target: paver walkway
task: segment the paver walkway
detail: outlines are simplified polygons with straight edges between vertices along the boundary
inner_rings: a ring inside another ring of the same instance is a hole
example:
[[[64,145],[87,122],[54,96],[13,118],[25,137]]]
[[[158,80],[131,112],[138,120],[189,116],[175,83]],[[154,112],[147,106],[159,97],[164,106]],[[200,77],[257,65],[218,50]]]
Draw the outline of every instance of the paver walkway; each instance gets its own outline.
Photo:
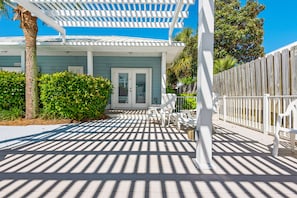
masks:
[[[214,170],[199,171],[194,165],[192,159],[195,155],[195,142],[189,141],[184,133],[177,132],[174,126],[166,127],[161,127],[158,123],[150,122],[146,119],[144,112],[131,112],[127,111],[117,117],[110,119],[72,125],[66,125],[54,130],[39,134],[23,139],[16,144],[8,148],[0,150],[0,197],[122,197],[171,197],[293,197],[297,197],[297,158],[284,150],[280,150],[280,158],[273,158],[270,153],[270,140],[260,141],[255,133],[247,134],[244,130],[236,134],[231,125],[223,129],[221,121],[215,123],[216,132],[213,136],[213,159],[216,165]]]

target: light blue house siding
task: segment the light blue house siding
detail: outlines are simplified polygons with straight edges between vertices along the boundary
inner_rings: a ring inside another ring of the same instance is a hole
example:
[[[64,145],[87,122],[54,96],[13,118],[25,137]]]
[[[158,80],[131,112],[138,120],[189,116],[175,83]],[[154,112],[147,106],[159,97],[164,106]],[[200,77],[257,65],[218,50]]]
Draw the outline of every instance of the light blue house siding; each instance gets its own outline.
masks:
[[[111,79],[111,68],[152,68],[152,75],[151,79],[152,83],[152,97],[151,99],[152,103],[161,103],[161,57],[126,57],[98,56],[94,56],[93,60],[94,70],[93,72],[94,76],[102,76]],[[64,71],[68,71],[68,66],[84,66],[84,73],[87,73],[87,56],[38,56],[37,61],[38,66],[41,73],[52,73]],[[0,67],[13,66],[17,63],[21,63],[21,56],[0,56]]]
[[[38,56],[37,60],[37,64],[41,73],[54,73],[64,71],[68,71],[68,66],[83,66],[84,68],[84,73],[87,73],[87,57],[85,56]]]
[[[17,64],[19,64],[20,66],[21,62],[21,57],[19,56],[0,56],[0,67],[12,67],[16,65]]]
[[[38,56],[37,60],[37,64],[39,68],[39,72],[44,73],[53,73],[57,72],[66,71],[68,70],[68,66],[83,66],[84,68],[84,73],[87,73],[87,57],[83,56]],[[0,56],[0,67],[12,67],[17,65],[20,66],[21,62],[21,57],[19,56]]]
[[[94,76],[102,76],[111,79],[111,68],[152,68],[152,75],[151,79],[152,83],[152,97],[151,99],[152,103],[160,103],[161,101],[161,57],[103,57],[95,56],[93,60],[94,70]]]

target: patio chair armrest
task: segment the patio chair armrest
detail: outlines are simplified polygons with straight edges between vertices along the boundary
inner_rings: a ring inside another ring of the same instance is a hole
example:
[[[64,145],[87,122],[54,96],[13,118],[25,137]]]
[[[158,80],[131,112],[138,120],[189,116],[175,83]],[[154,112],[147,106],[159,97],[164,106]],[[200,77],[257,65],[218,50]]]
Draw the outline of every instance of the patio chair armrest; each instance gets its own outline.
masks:
[[[174,110],[173,109],[169,107],[165,107],[161,109],[161,112],[165,113],[169,112],[167,113],[170,113]]]
[[[289,116],[289,111],[287,114],[283,113],[278,114],[278,118],[279,116],[282,120],[284,118],[282,117]]]

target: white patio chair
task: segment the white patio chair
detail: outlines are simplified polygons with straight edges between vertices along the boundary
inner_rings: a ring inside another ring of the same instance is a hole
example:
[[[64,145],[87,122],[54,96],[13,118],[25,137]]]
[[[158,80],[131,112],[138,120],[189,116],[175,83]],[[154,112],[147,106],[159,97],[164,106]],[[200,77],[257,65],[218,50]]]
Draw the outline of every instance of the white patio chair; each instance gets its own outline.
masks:
[[[176,94],[162,94],[162,104],[160,105],[154,105],[148,108],[147,114],[149,119],[153,117],[157,117],[157,119],[161,121],[163,127],[164,125],[165,127],[166,119],[169,125],[170,121],[170,118],[172,114],[175,109],[175,105],[177,97]]]
[[[286,113],[280,114],[278,115],[276,124],[275,129],[274,141],[272,155],[274,156],[278,156],[279,142],[280,137],[279,136],[280,131],[288,133],[290,133],[291,150],[293,151],[294,150],[295,142],[296,141],[295,136],[297,133],[297,100],[293,100],[288,106],[285,112]],[[288,117],[292,122],[292,128],[288,128],[286,127],[286,123],[284,120],[285,117]]]
[[[179,132],[182,124],[184,126],[187,127],[195,128],[196,126],[197,121],[196,114],[196,109],[194,110],[183,110],[179,113],[178,113],[173,116],[175,120],[175,123],[177,127],[177,128]]]
[[[162,126],[165,126],[167,120],[168,125],[169,125],[172,114],[174,111],[175,110],[175,106],[177,98],[176,94],[169,93],[167,94],[163,94],[162,97],[163,104],[161,106],[161,111],[160,109],[162,124]]]

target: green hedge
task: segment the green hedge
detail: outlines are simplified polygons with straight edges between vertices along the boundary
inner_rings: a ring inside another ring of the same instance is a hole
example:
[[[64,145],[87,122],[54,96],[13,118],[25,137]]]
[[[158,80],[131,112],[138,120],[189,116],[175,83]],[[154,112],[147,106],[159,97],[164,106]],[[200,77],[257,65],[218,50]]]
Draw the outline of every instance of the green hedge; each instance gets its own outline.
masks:
[[[25,75],[22,73],[8,72],[4,71],[0,71],[0,110],[5,110],[18,109],[22,111],[25,109]]]
[[[191,97],[187,98],[189,97],[186,97],[185,100],[185,101],[182,106],[183,106],[183,109],[196,109],[196,105],[197,105],[196,99],[195,99]],[[197,96],[194,94],[181,94],[181,96],[193,96]]]
[[[74,120],[93,119],[100,118],[102,115],[108,103],[109,98],[112,90],[112,86],[110,81],[104,78],[100,77],[95,78],[90,76],[84,75],[79,75],[67,72],[62,72],[49,75],[49,74],[42,75],[39,85],[40,87],[40,100],[42,107],[43,115],[50,117],[76,119]]]

